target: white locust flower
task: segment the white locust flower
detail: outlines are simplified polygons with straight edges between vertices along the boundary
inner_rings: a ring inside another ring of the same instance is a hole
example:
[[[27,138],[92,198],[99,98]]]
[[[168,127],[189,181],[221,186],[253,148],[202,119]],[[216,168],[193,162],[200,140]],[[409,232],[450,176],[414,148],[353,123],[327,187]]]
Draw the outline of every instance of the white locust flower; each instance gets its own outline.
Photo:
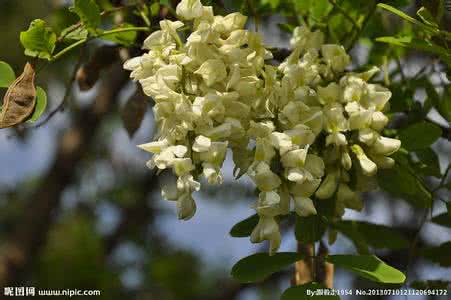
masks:
[[[311,215],[315,215],[318,213],[317,212],[311,199],[307,197],[302,197],[296,196],[298,197],[294,197],[295,208],[295,212],[300,216],[302,217],[306,217]]]
[[[198,70],[193,73],[196,74],[201,75],[205,82],[207,86],[211,86],[216,83],[224,81],[227,77],[226,67],[223,62],[222,60],[216,59],[209,59],[202,64]]]
[[[274,217],[278,215],[279,215],[280,211],[280,207],[279,207],[281,199],[280,195],[275,191],[271,191],[269,192],[262,192],[259,194],[259,198],[255,207],[256,210],[259,216],[263,216]]]
[[[204,9],[200,0],[183,0],[177,5],[176,10],[177,15],[186,20],[190,20],[201,17],[203,15]]]
[[[195,141],[192,147],[193,151],[198,152],[205,152],[209,150],[211,146],[211,140],[207,137],[200,135],[197,137],[196,137]]]
[[[270,243],[270,247],[269,251],[270,255],[274,254],[280,246],[281,242],[281,235],[278,223],[277,223],[273,217],[260,216],[259,221],[257,225],[252,232],[250,239],[252,243],[259,243],[267,239]]]
[[[399,150],[399,149],[401,145],[401,141],[396,139],[381,136],[376,139],[376,140],[371,149],[371,151],[375,153],[376,154],[388,156]]]
[[[342,72],[348,66],[350,62],[350,58],[346,52],[343,46],[331,44],[321,45],[321,52],[326,62],[331,68],[333,71],[338,72]]]
[[[331,173],[330,171],[322,182],[318,190],[317,190],[315,194],[317,198],[322,199],[327,199],[333,196],[337,188],[338,184],[339,175],[337,171],[332,171]]]
[[[374,176],[377,171],[377,166],[373,161],[368,158],[363,150],[360,146],[355,144],[356,145],[351,146],[351,149],[356,156],[359,161],[363,174],[367,176]]]
[[[176,204],[177,208],[178,218],[182,220],[187,220],[191,219],[194,215],[196,211],[196,204],[193,198],[192,198],[191,194],[185,193],[180,196],[177,200]]]

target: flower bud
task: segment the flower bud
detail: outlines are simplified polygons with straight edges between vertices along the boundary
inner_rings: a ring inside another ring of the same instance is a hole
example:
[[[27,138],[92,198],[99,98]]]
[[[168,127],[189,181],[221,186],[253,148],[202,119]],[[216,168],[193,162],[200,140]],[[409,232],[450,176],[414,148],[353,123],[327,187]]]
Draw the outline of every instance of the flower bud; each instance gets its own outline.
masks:
[[[363,174],[367,176],[373,176],[377,171],[377,165],[367,157],[365,153],[362,148],[358,145],[352,145],[351,149],[357,157],[359,161]]]
[[[193,151],[198,152],[203,152],[208,151],[211,145],[211,140],[207,137],[200,135],[197,137],[196,137],[195,141],[192,147]]]
[[[316,215],[317,213],[312,200],[310,198],[304,197],[294,197],[295,208],[295,212],[300,216],[302,217],[306,217],[312,215]]]
[[[256,209],[258,215],[263,216],[273,217],[278,215],[280,212],[280,197],[278,193],[274,191],[269,191],[271,192],[262,192],[259,194],[259,198],[257,202]]]
[[[372,117],[371,126],[374,130],[381,131],[387,124],[389,120],[388,119],[382,112],[377,111],[373,113]]]
[[[401,141],[396,139],[379,136],[381,137],[377,138],[371,150],[376,154],[387,155],[385,156],[390,155],[399,150],[399,149],[401,145]]]
[[[203,14],[203,8],[202,4],[200,0],[183,0],[177,5],[176,10],[176,14],[180,17],[186,20],[191,20],[195,18],[201,17]]]
[[[341,158],[341,164],[345,170],[350,170],[352,166],[352,160],[348,152],[347,151],[343,151]]]
[[[333,171],[328,174],[327,175],[321,184],[318,190],[316,191],[315,196],[320,199],[327,199],[333,196],[338,184],[338,173],[335,171]]]
[[[260,216],[259,221],[257,225],[254,229],[251,234],[250,239],[252,243],[259,243],[265,240],[270,240],[270,255],[274,254],[280,246],[281,240],[281,236],[279,226],[273,217]]]
[[[360,198],[357,193],[351,190],[347,184],[345,184],[341,183],[338,188],[337,195],[337,201],[345,204],[346,207],[349,208],[359,211],[361,211],[363,207],[363,204]]]
[[[194,200],[190,194],[186,193],[181,195],[178,199],[176,203],[177,208],[178,218],[182,220],[187,220],[191,219],[194,215],[196,211],[196,204]]]

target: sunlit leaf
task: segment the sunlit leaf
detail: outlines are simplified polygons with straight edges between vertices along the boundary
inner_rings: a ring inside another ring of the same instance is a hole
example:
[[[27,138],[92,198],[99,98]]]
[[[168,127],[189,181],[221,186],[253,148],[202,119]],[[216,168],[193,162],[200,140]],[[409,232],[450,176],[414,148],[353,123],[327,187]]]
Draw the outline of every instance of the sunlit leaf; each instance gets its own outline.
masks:
[[[100,24],[100,8],[94,0],[74,0],[73,6],[69,10],[73,12],[79,16],[81,21],[86,28],[91,31],[95,31]]]
[[[111,41],[125,46],[129,46],[133,45],[135,41],[137,36],[137,32],[135,31],[127,31],[123,32],[117,32],[101,36],[102,39]],[[126,23],[125,23],[119,27],[114,28],[113,31],[114,29],[127,28],[134,27],[133,25]]]
[[[406,278],[404,274],[398,270],[388,265],[374,255],[331,255],[326,257],[327,261],[333,264],[337,267],[349,270],[366,279],[380,283],[402,284]]]
[[[451,66],[451,55],[448,50],[442,47],[427,40],[415,38],[411,36],[406,36],[402,37],[382,37],[376,38],[376,41],[390,44],[402,47],[410,48],[420,50],[434,54],[438,55],[446,63]]]
[[[438,28],[438,24],[435,22],[434,18],[428,9],[424,7],[421,7],[417,12],[417,14],[425,24],[429,25],[429,26]]]
[[[4,88],[9,86],[15,79],[15,74],[13,70],[9,64],[3,61],[0,61],[0,88]]]
[[[21,43],[25,49],[25,55],[46,59],[50,59],[53,52],[55,48],[56,39],[56,35],[51,28],[47,26],[44,20],[37,19],[32,21],[27,31],[20,32],[20,39]]]
[[[87,38],[89,33],[88,32],[84,27],[80,27],[75,29],[71,26],[71,27],[66,28],[61,32],[61,36],[64,36],[64,40],[80,40],[85,39]]]
[[[435,29],[431,27],[422,23],[418,20],[408,15],[402,11],[395,8],[394,7],[384,3],[379,3],[378,6],[379,7],[391,12],[392,13],[411,23],[412,23],[426,30],[432,30]]]
[[[28,122],[34,122],[38,120],[41,116],[45,110],[47,106],[47,95],[45,91],[40,87],[37,87],[36,92],[36,105],[34,110],[31,116],[27,121]]]

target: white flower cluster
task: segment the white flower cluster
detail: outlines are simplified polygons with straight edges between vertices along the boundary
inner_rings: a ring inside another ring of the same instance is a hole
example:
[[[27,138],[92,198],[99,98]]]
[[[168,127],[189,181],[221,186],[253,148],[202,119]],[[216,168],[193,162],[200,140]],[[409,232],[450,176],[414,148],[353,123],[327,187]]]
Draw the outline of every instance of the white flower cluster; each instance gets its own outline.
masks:
[[[162,189],[163,198],[176,201],[179,219],[190,219],[197,209],[191,193],[200,189],[199,177],[203,176],[211,184],[222,183],[221,169],[228,148],[232,150],[236,176],[247,174],[256,184],[259,194],[255,207],[260,219],[251,236],[251,242],[270,241],[270,253],[277,251],[281,241],[277,216],[290,213],[292,201],[295,212],[302,217],[317,214],[313,199],[334,199],[337,203],[336,215],[341,216],[345,208],[362,209],[357,190],[364,190],[378,169],[391,167],[395,161],[388,156],[400,148],[399,140],[383,137],[380,133],[388,121],[383,111],[391,94],[385,87],[367,82],[379,69],[374,68],[363,74],[344,72],[351,60],[341,45],[324,44],[324,35],[319,31],[312,32],[306,27],[296,27],[291,43],[293,50],[290,56],[278,66],[269,65],[272,53],[265,48],[259,35],[244,29],[247,18],[239,13],[233,13],[226,16],[214,16],[212,7],[202,5],[199,0],[183,0],[177,7],[177,15],[186,22],[164,20],[160,22],[161,30],[152,33],[143,44],[148,53],[125,62],[125,68],[132,71],[131,77],[140,82],[145,93],[155,99],[154,113],[158,128],[157,140],[139,147],[154,154],[147,166],[162,169],[171,168],[178,178],[174,186],[167,186]],[[356,174],[357,182],[350,187],[352,174]],[[192,29],[188,37],[182,36],[186,29]]]

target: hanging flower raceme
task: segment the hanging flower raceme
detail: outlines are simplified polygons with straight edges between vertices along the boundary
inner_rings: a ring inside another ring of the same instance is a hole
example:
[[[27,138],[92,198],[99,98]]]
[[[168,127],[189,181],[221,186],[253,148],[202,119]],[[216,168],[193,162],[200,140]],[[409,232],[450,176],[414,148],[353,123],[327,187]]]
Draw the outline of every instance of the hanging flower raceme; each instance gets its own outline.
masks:
[[[378,70],[374,68],[364,73],[345,72],[351,60],[341,45],[325,44],[323,33],[303,27],[296,28],[291,40],[292,54],[277,67],[269,64],[272,54],[264,46],[259,34],[244,29],[246,17],[237,12],[224,16],[214,16],[212,7],[202,5],[199,0],[182,0],[175,10],[182,21],[160,21],[160,30],[153,32],[144,42],[143,48],[149,52],[125,62],[124,67],[131,71],[131,77],[140,82],[145,93],[155,101],[154,114],[158,131],[153,142],[138,146],[154,155],[147,164],[150,168],[171,169],[178,179],[174,183],[163,188],[161,193],[166,200],[176,201],[179,219],[190,219],[197,209],[192,194],[200,189],[200,181],[202,176],[208,184],[221,184],[223,180],[221,169],[229,148],[232,152],[236,176],[248,175],[256,185],[258,196],[254,207],[260,219],[251,236],[251,242],[270,241],[270,253],[276,252],[280,244],[279,216],[289,214],[292,209],[301,217],[317,214],[315,201],[337,201],[335,216],[340,218],[346,208],[361,210],[362,204],[357,193],[363,185],[351,184],[351,175],[355,174],[369,181],[379,168],[390,168],[394,162],[389,156],[399,149],[401,142],[380,134],[389,120],[383,113],[391,94],[385,87],[367,82]],[[183,39],[179,31],[190,27],[191,33]]]

